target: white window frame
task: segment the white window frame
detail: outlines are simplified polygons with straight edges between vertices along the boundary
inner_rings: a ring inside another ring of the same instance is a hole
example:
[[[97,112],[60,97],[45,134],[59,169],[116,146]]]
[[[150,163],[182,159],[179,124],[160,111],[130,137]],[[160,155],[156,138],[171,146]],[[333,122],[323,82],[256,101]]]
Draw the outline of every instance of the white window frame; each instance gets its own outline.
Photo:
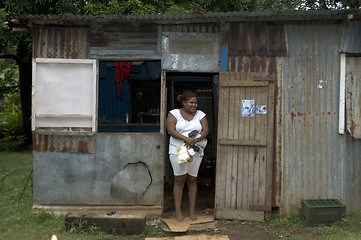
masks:
[[[98,61],[89,59],[65,59],[43,58],[34,58],[32,68],[32,77],[33,81],[32,86],[32,130],[36,131],[42,128],[51,129],[55,131],[71,131],[75,128],[93,132],[97,132],[97,95]]]
[[[346,72],[346,54],[342,53],[340,55],[340,79],[339,98],[339,134],[344,134],[345,132],[345,117],[346,93],[346,78],[345,80]]]

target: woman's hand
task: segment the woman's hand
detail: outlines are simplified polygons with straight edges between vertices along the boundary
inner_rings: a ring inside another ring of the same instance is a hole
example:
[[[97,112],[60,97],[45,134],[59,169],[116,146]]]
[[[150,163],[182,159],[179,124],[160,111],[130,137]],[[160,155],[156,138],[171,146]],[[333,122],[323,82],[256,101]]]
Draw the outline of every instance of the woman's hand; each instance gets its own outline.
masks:
[[[189,147],[193,147],[195,145],[196,141],[197,140],[190,137],[186,137],[185,141],[185,145]]]

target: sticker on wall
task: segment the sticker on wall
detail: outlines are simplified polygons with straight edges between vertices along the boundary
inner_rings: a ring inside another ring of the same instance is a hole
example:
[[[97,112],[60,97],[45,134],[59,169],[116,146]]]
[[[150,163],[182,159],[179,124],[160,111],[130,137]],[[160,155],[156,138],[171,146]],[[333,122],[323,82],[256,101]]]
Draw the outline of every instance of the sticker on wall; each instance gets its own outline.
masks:
[[[254,117],[255,112],[254,111],[254,100],[242,100],[242,117]]]
[[[267,106],[265,105],[256,105],[256,114],[267,114]]]

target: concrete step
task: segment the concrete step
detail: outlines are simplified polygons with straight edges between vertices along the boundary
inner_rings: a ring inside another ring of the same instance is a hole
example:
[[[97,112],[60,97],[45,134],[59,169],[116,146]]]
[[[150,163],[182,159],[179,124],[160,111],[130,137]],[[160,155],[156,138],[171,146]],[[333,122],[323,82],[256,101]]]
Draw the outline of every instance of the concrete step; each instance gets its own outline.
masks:
[[[78,227],[85,228],[89,228],[93,226],[99,227],[100,230],[113,234],[120,235],[127,235],[140,234],[144,232],[146,224],[146,218],[144,214],[131,214],[117,213],[110,215],[105,214],[107,213],[70,213],[65,218],[65,226],[67,230]]]
[[[61,216],[65,216],[65,225],[68,230],[78,227],[87,228],[94,226],[99,227],[101,231],[107,232],[112,234],[125,235],[141,234],[145,230],[146,222],[146,216],[162,216],[162,210],[161,206],[100,206],[78,205],[44,205],[34,204],[33,207],[34,212],[37,212],[41,210],[45,210],[55,215]],[[113,214],[106,214],[111,212],[116,212]]]

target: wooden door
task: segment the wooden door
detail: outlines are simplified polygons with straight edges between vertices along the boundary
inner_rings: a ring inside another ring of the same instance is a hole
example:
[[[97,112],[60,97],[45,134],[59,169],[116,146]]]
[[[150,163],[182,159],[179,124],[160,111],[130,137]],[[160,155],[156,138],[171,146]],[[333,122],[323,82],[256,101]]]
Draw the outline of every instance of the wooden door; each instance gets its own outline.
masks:
[[[218,127],[217,152],[216,187],[215,208],[216,218],[264,221],[265,212],[271,212],[272,184],[272,169],[274,114],[274,87],[273,76],[265,73],[220,73],[219,96]],[[254,116],[243,116],[241,107],[253,101],[254,105]],[[264,107],[257,113],[256,108],[260,106]],[[248,101],[243,102],[243,100],[252,100]]]

